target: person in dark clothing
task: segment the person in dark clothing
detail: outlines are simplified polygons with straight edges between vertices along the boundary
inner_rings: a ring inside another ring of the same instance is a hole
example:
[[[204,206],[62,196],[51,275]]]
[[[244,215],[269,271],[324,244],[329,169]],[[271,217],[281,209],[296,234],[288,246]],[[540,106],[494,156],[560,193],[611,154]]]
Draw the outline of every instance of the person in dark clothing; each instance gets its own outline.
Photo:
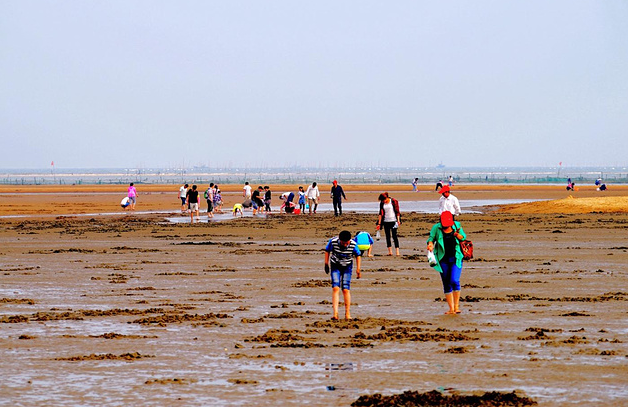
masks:
[[[264,199],[265,211],[268,213],[272,212],[271,211],[271,199],[272,195],[269,186],[264,186],[264,192],[265,190]]]
[[[253,190],[251,201],[252,199],[253,207],[253,215],[255,215],[259,212],[260,213],[262,213],[264,209],[264,203],[261,197],[261,195],[263,191],[263,187],[259,186],[254,192]]]
[[[338,183],[335,179],[331,188],[331,197],[333,201],[333,205],[335,216],[342,215],[342,198],[347,199],[342,187]]]

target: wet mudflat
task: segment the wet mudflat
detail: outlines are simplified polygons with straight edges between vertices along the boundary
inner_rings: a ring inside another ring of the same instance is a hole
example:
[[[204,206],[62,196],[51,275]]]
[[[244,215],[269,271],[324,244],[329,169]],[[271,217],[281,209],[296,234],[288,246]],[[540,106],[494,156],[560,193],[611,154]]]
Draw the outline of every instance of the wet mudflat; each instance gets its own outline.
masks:
[[[363,260],[363,279],[352,281],[352,321],[331,321],[331,288],[323,269],[323,246],[338,230],[372,230],[375,219],[369,215],[274,216],[193,225],[168,223],[159,215],[39,220],[13,220],[0,222],[0,363],[2,400],[12,405],[321,405],[350,405],[363,396],[360,403],[382,401],[382,397],[421,394],[431,400],[446,396],[461,406],[470,397],[495,391],[518,396],[494,396],[500,400],[530,400],[542,405],[625,405],[628,399],[628,271],[627,214],[528,215],[492,213],[464,215],[460,220],[475,246],[476,259],[463,266],[462,315],[446,316],[439,276],[425,261],[425,240],[436,215],[406,214],[400,229],[401,257],[387,257],[384,239],[374,243],[374,257]]]

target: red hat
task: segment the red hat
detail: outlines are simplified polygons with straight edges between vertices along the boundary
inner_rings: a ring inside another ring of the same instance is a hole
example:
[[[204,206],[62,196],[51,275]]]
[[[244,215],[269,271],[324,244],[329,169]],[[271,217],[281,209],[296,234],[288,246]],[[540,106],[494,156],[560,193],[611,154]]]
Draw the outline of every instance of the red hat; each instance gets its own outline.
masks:
[[[337,184],[337,180],[335,180],[334,179],[333,184]]]
[[[450,192],[450,187],[446,185],[447,186],[443,186],[439,192],[440,193],[442,194],[446,192]]]
[[[445,211],[441,213],[440,218],[440,222],[443,227],[449,227],[454,225],[454,222],[452,213],[448,211]]]

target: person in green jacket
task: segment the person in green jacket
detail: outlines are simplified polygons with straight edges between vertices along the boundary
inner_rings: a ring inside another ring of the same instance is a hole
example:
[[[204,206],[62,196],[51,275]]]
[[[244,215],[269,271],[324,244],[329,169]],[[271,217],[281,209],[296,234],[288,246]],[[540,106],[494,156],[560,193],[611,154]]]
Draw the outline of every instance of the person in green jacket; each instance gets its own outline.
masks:
[[[437,262],[433,267],[439,272],[442,280],[445,296],[449,309],[445,314],[457,314],[461,312],[459,307],[460,291],[460,278],[462,269],[463,255],[460,246],[460,241],[466,240],[466,235],[459,221],[454,221],[451,212],[445,210],[440,216],[440,222],[434,225],[431,230],[430,235],[427,241],[427,247],[428,251],[433,251]]]

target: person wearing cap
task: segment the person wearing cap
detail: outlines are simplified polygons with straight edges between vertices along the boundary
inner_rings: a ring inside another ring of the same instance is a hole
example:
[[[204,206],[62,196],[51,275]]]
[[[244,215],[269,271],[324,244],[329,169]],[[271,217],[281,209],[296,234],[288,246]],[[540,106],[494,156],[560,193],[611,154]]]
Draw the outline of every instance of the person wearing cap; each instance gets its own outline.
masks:
[[[351,320],[350,308],[351,300],[350,287],[354,257],[356,260],[356,275],[359,280],[361,276],[360,265],[361,267],[361,253],[351,235],[350,231],[342,230],[338,236],[329,240],[325,249],[325,260],[324,269],[327,274],[331,274],[332,286],[332,299],[333,313],[332,320],[338,320],[338,313],[340,292],[341,286],[343,294],[345,306],[345,319]]]
[[[466,240],[466,235],[459,221],[454,221],[452,213],[448,211],[443,211],[440,216],[440,221],[432,227],[427,243],[427,250],[433,252],[437,262],[433,266],[440,274],[443,286],[445,296],[449,309],[445,314],[457,314],[461,312],[459,307],[460,293],[460,281],[463,259],[463,255],[460,245],[460,241]]]
[[[383,226],[385,233],[388,252],[388,256],[392,256],[391,234],[396,250],[396,256],[400,256],[399,249],[399,243],[397,235],[397,229],[401,223],[400,216],[399,204],[397,200],[389,196],[388,192],[385,192],[379,195],[380,207],[376,230],[380,230]]]
[[[461,213],[460,205],[458,200],[455,196],[451,194],[450,187],[446,185],[440,190],[441,196],[439,202],[439,215],[448,210],[454,217],[460,215]]]
[[[333,206],[335,215],[336,216],[342,215],[342,198],[347,199],[344,192],[342,187],[338,184],[337,180],[334,179],[330,194],[333,202]]]

